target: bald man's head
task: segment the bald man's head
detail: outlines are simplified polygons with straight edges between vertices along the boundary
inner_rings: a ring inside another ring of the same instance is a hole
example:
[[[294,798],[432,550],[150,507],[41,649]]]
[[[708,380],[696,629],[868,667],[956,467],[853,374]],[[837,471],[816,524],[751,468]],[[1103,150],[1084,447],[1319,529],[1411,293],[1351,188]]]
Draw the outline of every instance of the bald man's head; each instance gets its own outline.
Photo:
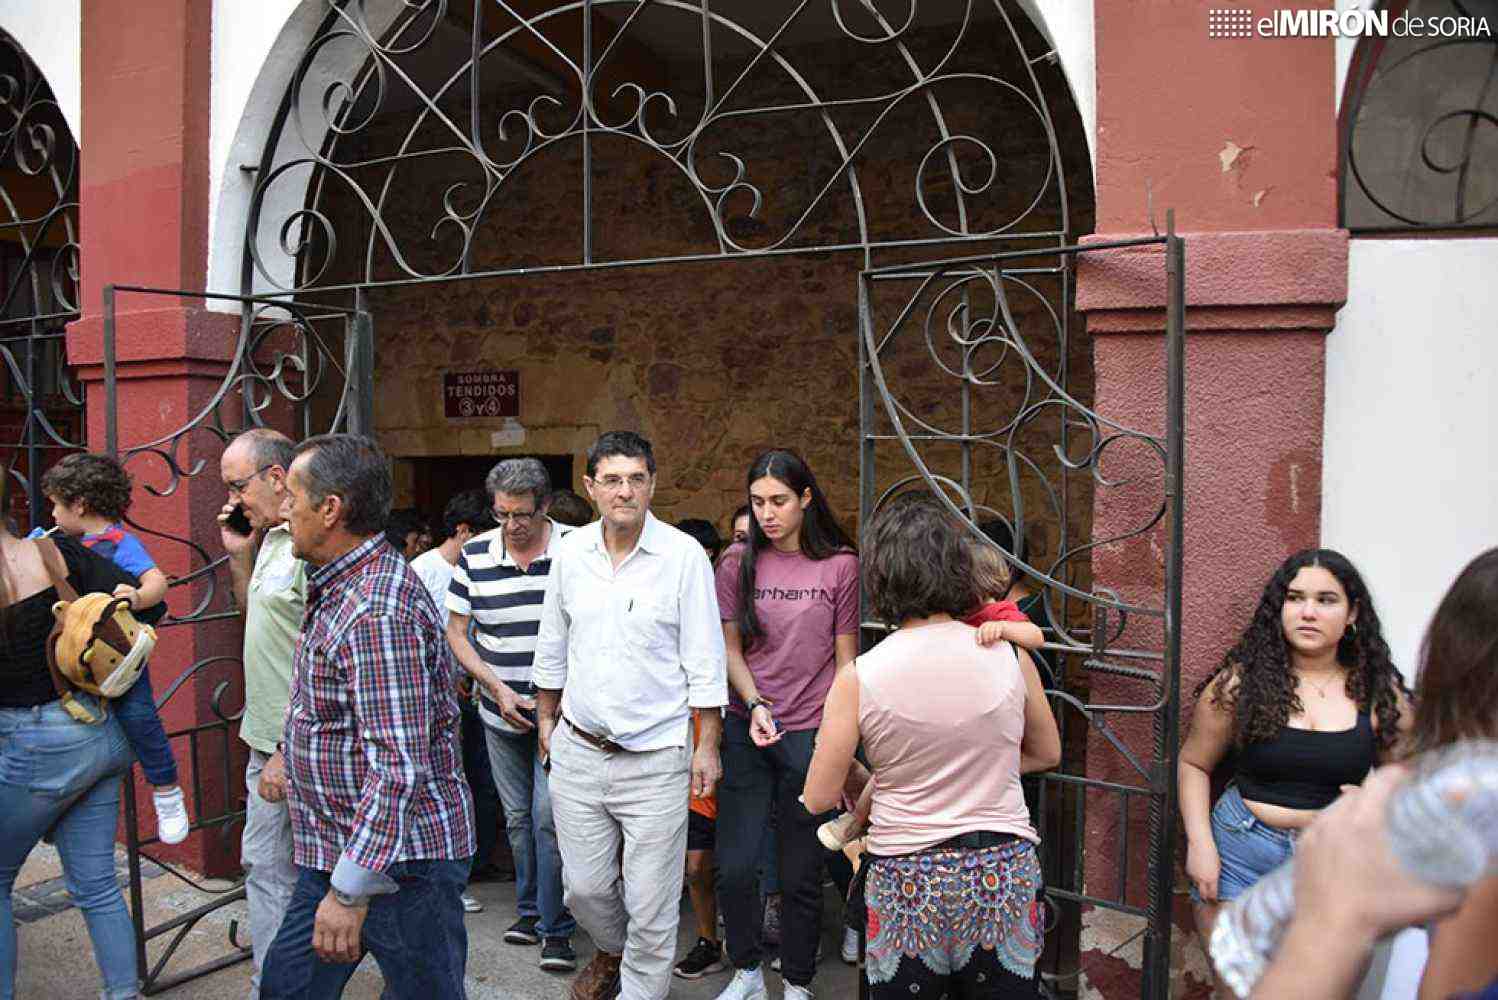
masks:
[[[285,477],[295,450],[295,443],[284,434],[269,428],[255,428],[239,435],[230,442],[221,459],[221,477],[232,501],[240,504],[251,524],[259,530],[282,522],[281,505],[285,490]]]

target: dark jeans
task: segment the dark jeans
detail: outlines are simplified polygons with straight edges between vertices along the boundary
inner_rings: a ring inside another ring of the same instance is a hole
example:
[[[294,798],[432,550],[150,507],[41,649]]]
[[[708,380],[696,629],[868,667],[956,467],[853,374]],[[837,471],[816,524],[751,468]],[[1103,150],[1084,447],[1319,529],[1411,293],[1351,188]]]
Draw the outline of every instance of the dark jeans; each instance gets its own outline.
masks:
[[[758,888],[758,871],[762,842],[768,835],[772,799],[776,805],[781,894],[781,955],[783,976],[788,983],[808,985],[815,974],[816,952],[821,930],[822,872],[827,853],[818,841],[815,828],[832,814],[812,816],[799,801],[813,749],[814,731],[786,732],[778,743],[762,750],[751,742],[747,720],[730,714],[725,720],[722,748],[723,777],[718,798],[717,855],[728,952],[735,968],[752,968],[761,961],[763,905]]]
[[[469,860],[400,861],[387,871],[401,887],[395,893],[373,897],[362,930],[362,946],[375,957],[385,981],[384,1000],[463,1000],[467,948],[461,894],[467,882]],[[331,874],[299,867],[299,879],[279,931],[267,955],[261,978],[261,1000],[320,1000],[339,997],[359,963],[331,964],[319,959],[312,948],[315,915],[328,890]]]
[[[168,738],[156,708],[148,669],[143,669],[136,683],[111,705],[148,783],[154,786],[169,786],[178,784],[178,771]]]
[[[475,705],[468,699],[460,699],[461,719],[461,745],[465,775],[473,798],[477,846],[473,867],[477,869],[490,864],[498,841],[501,812],[499,797],[491,771],[484,727]]]

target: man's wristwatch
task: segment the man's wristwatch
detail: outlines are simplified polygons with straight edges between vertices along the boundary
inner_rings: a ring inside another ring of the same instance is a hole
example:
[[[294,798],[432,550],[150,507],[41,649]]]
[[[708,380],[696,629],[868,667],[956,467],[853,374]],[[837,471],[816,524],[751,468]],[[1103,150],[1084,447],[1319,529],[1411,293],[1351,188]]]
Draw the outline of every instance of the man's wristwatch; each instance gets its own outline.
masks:
[[[371,897],[367,895],[355,895],[344,892],[335,887],[330,886],[330,891],[337,902],[346,907],[355,908],[362,908],[368,905]]]
[[[761,697],[756,697],[747,704],[747,710],[751,716],[755,709],[762,706],[769,709],[771,703]]]

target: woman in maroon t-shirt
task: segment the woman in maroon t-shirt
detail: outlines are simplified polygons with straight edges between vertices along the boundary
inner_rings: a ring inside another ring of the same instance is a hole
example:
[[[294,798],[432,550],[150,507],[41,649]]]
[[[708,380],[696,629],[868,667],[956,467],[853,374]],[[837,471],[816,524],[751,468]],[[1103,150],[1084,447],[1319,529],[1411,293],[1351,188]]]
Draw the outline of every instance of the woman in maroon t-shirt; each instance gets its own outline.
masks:
[[[762,840],[768,833],[772,800],[776,807],[782,901],[781,954],[786,1000],[805,998],[815,970],[822,901],[821,874],[826,856],[815,831],[826,817],[810,815],[799,802],[825,699],[838,667],[853,660],[857,652],[859,588],[857,559],[853,543],[837,522],[806,463],[792,451],[771,450],[753,461],[747,477],[751,513],[748,540],[727,550],[717,570],[717,592],[726,641],[731,696],[722,745],[724,775],[719,792],[717,848],[729,956],[737,972],[719,1000],[765,1000],[757,868]]]

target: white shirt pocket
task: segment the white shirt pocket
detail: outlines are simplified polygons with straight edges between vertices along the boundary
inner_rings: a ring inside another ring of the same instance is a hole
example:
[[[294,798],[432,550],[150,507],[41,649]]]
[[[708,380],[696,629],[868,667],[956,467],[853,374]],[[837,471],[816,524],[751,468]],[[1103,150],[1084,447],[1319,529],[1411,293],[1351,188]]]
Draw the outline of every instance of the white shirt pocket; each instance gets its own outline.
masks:
[[[627,598],[623,616],[623,630],[628,641],[643,652],[656,656],[662,656],[674,653],[677,643],[678,625],[678,613],[675,600],[652,594]]]

